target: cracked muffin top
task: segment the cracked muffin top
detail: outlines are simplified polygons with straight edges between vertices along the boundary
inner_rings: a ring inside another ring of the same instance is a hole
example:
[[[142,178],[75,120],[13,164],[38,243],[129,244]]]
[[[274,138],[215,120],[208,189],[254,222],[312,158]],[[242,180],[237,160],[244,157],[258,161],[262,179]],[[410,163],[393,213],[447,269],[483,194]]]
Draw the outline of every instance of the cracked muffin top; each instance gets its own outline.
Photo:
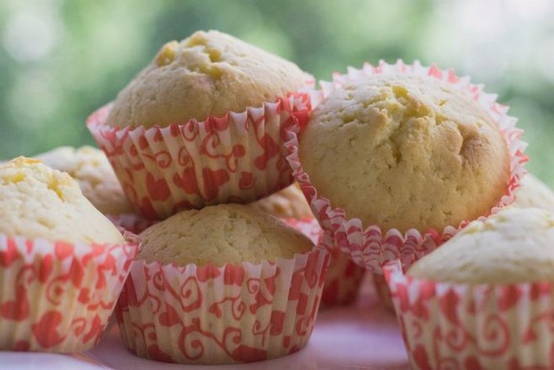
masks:
[[[123,237],[113,224],[92,205],[82,193],[77,182],[68,174],[49,168],[37,160],[20,157],[7,162],[0,164],[0,234],[11,236],[21,236],[29,238],[41,238],[54,241],[97,243],[124,243]]]
[[[178,265],[184,265],[192,263],[202,266],[209,263],[219,266],[229,263],[235,264],[244,262],[259,263],[267,260],[274,261],[279,258],[292,258],[294,254],[307,252],[314,246],[306,236],[285,224],[277,218],[249,205],[231,204],[221,204],[203,208],[199,210],[186,210],[150,227],[139,235],[141,250],[138,257],[149,262],[174,263]]]
[[[108,125],[121,127],[128,126],[167,126],[174,123],[183,123],[191,119],[203,120],[211,115],[222,115],[228,112],[242,112],[248,107],[259,107],[265,102],[271,102],[303,87],[314,78],[302,71],[295,64],[224,33],[216,31],[199,31],[180,42],[172,41],[165,44],[160,50],[152,62],[135,77],[118,95],[114,102],[106,122]]]
[[[132,207],[128,201],[118,180],[107,158],[103,152],[95,147],[85,146],[79,148],[65,147],[56,148],[48,152],[34,156],[46,165],[54,169],[68,173],[72,177],[78,182],[83,194],[102,214],[117,215],[134,212]]]
[[[303,166],[320,195],[329,199],[332,205],[345,210],[348,218],[360,218],[364,226],[377,225],[384,230],[395,228],[403,232],[413,227],[422,232],[432,228],[440,231],[448,225],[457,226],[462,220],[471,220],[488,213],[505,193],[510,174],[509,150],[498,126],[489,115],[470,95],[434,78],[399,74],[382,74],[348,82],[336,87],[314,111],[310,121],[300,141],[299,155]]]
[[[419,260],[408,270],[408,274],[414,277],[444,282],[451,282],[475,284],[488,283],[506,284],[539,281],[554,281],[554,214],[545,210],[533,208],[519,209],[515,207],[507,207],[498,213],[482,221],[474,221],[439,248]]]

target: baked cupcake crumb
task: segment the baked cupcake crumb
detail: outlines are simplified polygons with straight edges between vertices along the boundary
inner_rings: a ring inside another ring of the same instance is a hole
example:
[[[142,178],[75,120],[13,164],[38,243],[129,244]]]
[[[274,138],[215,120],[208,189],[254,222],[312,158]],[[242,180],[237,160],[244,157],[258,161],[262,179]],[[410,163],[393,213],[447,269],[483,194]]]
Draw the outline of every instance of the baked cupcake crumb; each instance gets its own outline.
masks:
[[[76,181],[67,174],[50,168],[42,164],[39,160],[20,157],[7,162],[0,164],[0,227],[0,233],[9,236],[23,236],[29,238],[42,238],[52,241],[80,242],[93,243],[123,243],[123,237],[110,221],[97,210],[92,205],[83,195]]]
[[[97,209],[104,214],[115,215],[135,212],[128,201],[118,180],[107,158],[103,152],[95,147],[85,146],[78,148],[65,146],[59,147],[35,157],[51,168],[68,173],[72,177],[78,182],[82,192]]]
[[[195,264],[201,266],[211,263],[216,266],[246,262],[257,263],[269,260],[273,261],[279,258],[292,258],[295,254],[309,251],[313,246],[312,242],[300,232],[286,225],[275,217],[248,205],[232,204],[223,204],[195,210],[186,210],[150,227],[139,235],[141,250],[138,257],[149,262],[173,263],[178,265]]]
[[[510,175],[510,159],[507,145],[497,125],[486,111],[468,94],[434,78],[391,73],[366,77],[337,86],[314,111],[311,120],[300,139],[299,154],[303,167],[320,196],[329,199],[333,207],[344,209],[349,218],[359,218],[364,226],[377,225],[386,230],[394,228],[404,232],[412,228],[424,232],[430,229],[442,231],[444,227],[486,215],[505,193]]]
[[[431,253],[418,261],[407,271],[409,276],[443,282],[450,282],[474,284],[487,283],[502,284],[541,281],[554,281],[554,214],[545,210],[534,208],[521,209],[513,207],[509,207],[483,221],[473,221],[453,238]]]
[[[265,102],[272,102],[279,98],[306,86],[314,78],[298,68],[295,64],[224,33],[213,31],[198,31],[180,42],[172,41],[165,44],[159,51],[152,62],[133,79],[118,95],[114,102],[106,122],[109,126],[166,126],[176,123],[184,123],[191,119],[203,120],[212,115],[222,115],[228,112],[242,112],[248,107],[259,107]]]

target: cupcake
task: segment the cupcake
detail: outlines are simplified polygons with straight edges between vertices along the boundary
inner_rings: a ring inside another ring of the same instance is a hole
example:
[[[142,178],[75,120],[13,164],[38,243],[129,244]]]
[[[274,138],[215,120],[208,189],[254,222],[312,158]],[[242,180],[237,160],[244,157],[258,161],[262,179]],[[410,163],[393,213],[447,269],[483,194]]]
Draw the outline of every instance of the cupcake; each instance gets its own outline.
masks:
[[[355,261],[376,273],[381,273],[381,264],[398,257],[407,266],[446,240],[469,221],[488,215],[513,200],[512,190],[518,185],[518,179],[522,172],[521,164],[525,161],[518,138],[520,132],[512,127],[515,121],[504,115],[504,109],[466,80],[433,67],[424,68],[417,64],[410,66],[398,63],[394,66],[383,64],[375,68],[367,66],[362,70],[350,70],[347,76],[336,76],[333,84],[324,85],[323,100],[314,110],[309,123],[299,140],[291,128],[287,145],[289,152],[288,159],[313,211],[326,233],[323,242],[349,253]]]
[[[72,177],[78,182],[83,194],[98,210],[104,214],[116,216],[122,214],[133,213],[133,209],[128,201],[114,172],[107,158],[101,150],[88,146],[84,146],[79,148],[67,147],[63,146],[36,156],[35,157],[51,168],[68,173]]]
[[[414,264],[405,276],[399,264],[386,266],[386,275],[403,333],[413,369],[448,368],[495,369],[548,369],[554,367],[552,353],[554,339],[551,333],[552,311],[554,296],[554,214],[544,210],[532,208],[522,209],[510,207],[485,220],[473,222],[448,242]]]
[[[136,246],[127,244],[116,228],[81,193],[78,183],[67,174],[46,167],[37,160],[20,157],[0,165],[0,225],[0,349],[58,352],[77,352],[89,349],[95,344],[107,323],[129,269],[131,260],[136,252]]]
[[[223,204],[195,210],[183,211],[149,228],[139,235],[142,247],[139,255],[132,267],[117,308],[117,316],[123,341],[131,351],[142,357],[169,362],[206,364],[221,364],[265,360],[295,352],[304,347],[312,331],[320,301],[328,255],[324,250],[317,249],[303,234],[287,226],[276,218],[248,205]]]
[[[312,214],[310,207],[297,183],[286,188],[265,198],[252,203],[252,205],[266,212],[283,219],[291,226],[302,232],[306,235],[317,245],[321,233],[321,229],[317,221]],[[359,290],[361,281],[365,270],[361,267],[352,262],[349,255],[341,252],[336,248],[330,250],[330,261],[328,270],[326,275],[322,298],[322,306],[329,307],[339,305],[346,305],[352,303],[357,297]]]
[[[549,187],[536,177],[531,174],[528,174],[521,179],[521,186],[515,194],[516,198],[513,204],[515,207],[524,208],[534,208],[532,207],[540,208],[554,212],[554,192]]]
[[[163,46],[150,64],[137,75],[118,95],[114,102],[98,111],[89,118],[87,125],[100,147],[106,152],[129,199],[146,216],[152,218],[165,218],[184,208],[198,208],[215,203],[254,201],[292,184],[292,177],[281,150],[286,128],[293,124],[303,126],[310,109],[309,95],[298,92],[313,83],[313,79],[294,64],[233,37],[217,31],[199,31],[180,42],[172,41]]]
[[[285,219],[289,218],[300,219],[311,219],[313,216],[310,207],[305,198],[299,186],[295,183],[281,190],[255,202],[251,204],[257,208],[273,215],[273,216]]]

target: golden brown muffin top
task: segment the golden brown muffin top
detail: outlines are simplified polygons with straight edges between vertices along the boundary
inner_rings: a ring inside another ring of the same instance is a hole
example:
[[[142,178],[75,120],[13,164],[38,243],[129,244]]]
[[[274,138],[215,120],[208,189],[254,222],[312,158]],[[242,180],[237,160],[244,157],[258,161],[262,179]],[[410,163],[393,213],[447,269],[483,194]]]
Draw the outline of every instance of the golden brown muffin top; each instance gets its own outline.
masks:
[[[278,219],[262,211],[248,205],[232,204],[221,204],[203,208],[199,210],[186,210],[150,227],[139,235],[141,250],[138,257],[149,262],[154,261],[184,265],[192,263],[202,266],[210,263],[219,266],[229,263],[234,264],[245,262],[258,263],[269,260],[274,261],[279,258],[292,258],[294,254],[307,252],[314,246],[306,236],[285,224]]]
[[[107,118],[107,124],[113,126],[165,126],[175,123],[183,123],[191,119],[203,120],[211,115],[222,115],[228,112],[242,112],[248,107],[261,105],[265,102],[271,102],[305,86],[313,78],[299,69],[295,64],[224,33],[216,31],[199,31],[180,42],[174,41],[169,42],[162,47],[152,62],[144,69],[119,93]]]
[[[329,199],[334,207],[343,208],[349,218],[360,218],[364,226],[375,224],[384,229],[395,228],[403,232],[413,227],[423,232],[430,228],[440,230],[449,225],[457,225],[464,220],[471,220],[488,213],[506,191],[510,173],[510,160],[507,145],[497,125],[485,110],[468,94],[434,78],[397,74],[385,74],[348,82],[334,89],[314,111],[310,122],[300,140],[300,158],[305,169],[320,195]]]
[[[104,214],[116,215],[133,212],[133,208],[128,201],[118,180],[106,156],[101,150],[88,146],[77,148],[65,146],[59,147],[45,153],[34,156],[45,164],[50,167],[67,173],[71,176],[78,182],[82,192],[97,209]]]
[[[474,221],[453,238],[425,257],[416,262],[407,272],[411,276],[445,282],[453,282],[474,284],[487,283],[519,283],[537,281],[554,281],[554,214],[544,210],[533,208],[520,209],[513,207],[509,207],[483,221]]]
[[[29,238],[42,238],[52,241],[81,242],[92,243],[120,243],[124,241],[122,236],[112,223],[97,210],[93,206],[83,195],[76,181],[67,174],[50,168],[44,165],[38,160],[20,157],[7,162],[0,164],[0,217],[0,233],[10,236],[23,236]]]

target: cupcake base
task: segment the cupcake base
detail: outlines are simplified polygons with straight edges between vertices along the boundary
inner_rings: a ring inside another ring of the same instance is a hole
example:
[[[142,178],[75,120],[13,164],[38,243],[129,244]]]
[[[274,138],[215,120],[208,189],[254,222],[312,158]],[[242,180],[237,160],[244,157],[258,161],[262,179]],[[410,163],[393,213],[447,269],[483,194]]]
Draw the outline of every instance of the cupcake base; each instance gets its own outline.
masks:
[[[171,264],[149,263],[139,260],[135,261],[118,304],[116,312],[122,338],[127,347],[140,357],[169,362],[205,364],[221,364],[259,361],[283,356],[297,351],[304,347],[311,334],[319,306],[329,256],[327,251],[316,249],[308,253],[297,255],[291,259],[280,259],[274,263],[226,265],[221,267],[188,265],[180,267]]]
[[[95,345],[107,324],[130,267],[131,261],[137,250],[136,245],[89,245],[76,243],[52,242],[40,239],[32,240],[19,237],[14,238],[0,235],[0,350],[24,351],[59,352],[68,353],[86,351]]]
[[[385,273],[410,360],[413,369],[550,369],[554,368],[554,339],[553,324],[554,312],[554,285],[544,282],[498,285],[485,284],[477,285],[446,283],[413,278],[403,273],[399,262],[385,266]]]

